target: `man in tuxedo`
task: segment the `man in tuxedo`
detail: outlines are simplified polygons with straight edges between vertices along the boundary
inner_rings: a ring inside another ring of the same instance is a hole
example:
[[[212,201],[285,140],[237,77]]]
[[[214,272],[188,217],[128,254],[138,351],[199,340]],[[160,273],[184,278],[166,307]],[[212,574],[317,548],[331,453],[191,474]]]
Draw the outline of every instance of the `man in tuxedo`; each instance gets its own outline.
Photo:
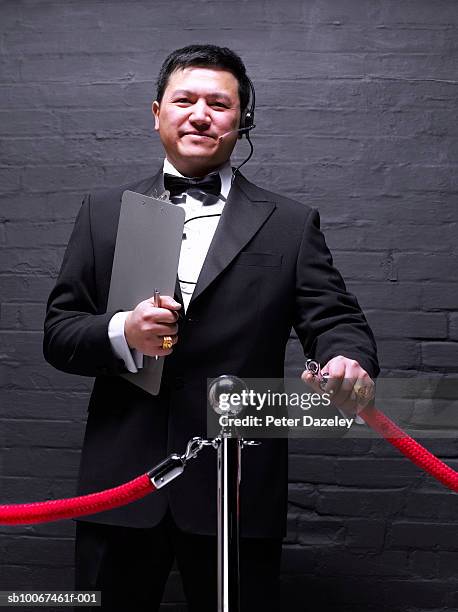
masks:
[[[320,361],[330,375],[337,405],[353,413],[358,407],[358,391],[371,388],[378,369],[374,338],[355,298],[347,292],[319,229],[319,215],[313,208],[255,186],[230,166],[230,157],[239,135],[247,132],[247,111],[250,107],[250,84],[243,62],[232,50],[211,45],[193,45],[173,52],[162,65],[152,114],[166,155],[163,166],[152,178],[85,197],[68,245],[56,285],[50,296],[45,324],[44,353],[47,360],[62,371],[96,378],[90,402],[77,491],[84,494],[120,484],[149,469],[172,452],[182,452],[190,437],[206,434],[206,380],[227,373],[244,378],[279,378],[283,377],[285,348],[293,325],[306,354]],[[158,610],[169,571],[176,558],[190,611],[216,610],[216,482],[214,450],[206,448],[184,473],[167,487],[129,506],[85,518],[77,523],[76,556],[77,589],[102,589],[103,610]],[[144,194],[161,194],[166,187],[174,204],[184,207],[186,218],[175,296],[162,296],[158,306],[150,295],[130,312],[107,312],[107,302],[122,192],[127,189]],[[265,439],[260,447],[244,450],[241,492],[241,610],[278,610],[278,582],[282,538],[285,533],[287,492],[287,440]],[[166,357],[160,393],[154,397],[118,375],[126,371],[137,372],[145,355]],[[303,379],[316,386],[316,382],[304,373]]]

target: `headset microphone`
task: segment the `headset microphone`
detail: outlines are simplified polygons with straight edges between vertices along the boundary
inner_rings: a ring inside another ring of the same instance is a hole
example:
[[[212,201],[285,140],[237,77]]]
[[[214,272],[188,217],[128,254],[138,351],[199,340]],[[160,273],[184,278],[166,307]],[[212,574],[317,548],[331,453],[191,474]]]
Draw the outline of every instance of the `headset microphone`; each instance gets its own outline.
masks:
[[[255,124],[249,125],[251,126],[231,130],[219,136],[218,140],[220,141],[228,135],[232,133],[239,132],[246,133],[250,130],[254,129],[256,126]]]

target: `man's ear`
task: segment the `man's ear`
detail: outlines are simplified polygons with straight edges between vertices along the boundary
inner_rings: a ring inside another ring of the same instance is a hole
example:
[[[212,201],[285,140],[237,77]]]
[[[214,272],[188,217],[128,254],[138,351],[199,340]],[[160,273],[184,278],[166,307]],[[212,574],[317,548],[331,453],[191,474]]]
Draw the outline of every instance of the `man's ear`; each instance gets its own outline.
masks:
[[[158,102],[154,101],[152,105],[152,111],[154,118],[155,124],[154,128],[157,132],[159,129],[159,116],[160,106]]]

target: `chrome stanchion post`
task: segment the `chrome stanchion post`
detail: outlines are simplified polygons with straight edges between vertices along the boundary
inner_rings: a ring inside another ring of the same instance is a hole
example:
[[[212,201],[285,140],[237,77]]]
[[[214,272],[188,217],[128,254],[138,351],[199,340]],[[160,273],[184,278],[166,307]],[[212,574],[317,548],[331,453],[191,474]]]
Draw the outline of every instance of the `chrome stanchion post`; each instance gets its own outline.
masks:
[[[240,459],[241,443],[239,439],[222,435],[218,449],[217,462],[218,473],[217,477],[218,497],[217,502],[218,508],[217,543],[218,595],[218,612],[239,612],[240,606],[239,545],[239,507]]]
[[[239,545],[239,513],[240,509],[239,490],[241,474],[241,450],[243,443],[232,427],[223,427],[217,440],[217,510],[218,514],[217,523],[217,543],[218,597],[217,612],[240,612]],[[233,376],[221,376],[212,382],[209,388],[209,401],[214,411],[220,414],[235,415],[242,411],[240,405],[227,407],[223,410],[220,406],[220,395],[238,393],[247,387],[243,381]]]

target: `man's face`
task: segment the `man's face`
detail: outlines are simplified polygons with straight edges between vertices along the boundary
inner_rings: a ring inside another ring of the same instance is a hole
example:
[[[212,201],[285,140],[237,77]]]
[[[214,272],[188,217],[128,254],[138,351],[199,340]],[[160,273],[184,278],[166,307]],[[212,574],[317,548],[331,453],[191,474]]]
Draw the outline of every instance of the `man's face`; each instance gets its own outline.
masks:
[[[158,131],[168,159],[183,175],[196,177],[203,176],[228,160],[236,143],[238,134],[234,132],[220,139],[223,134],[238,129],[240,120],[240,106],[237,79],[232,73],[222,69],[198,67],[189,67],[178,70],[171,74],[161,102],[154,101],[152,108],[155,119],[155,129]]]

